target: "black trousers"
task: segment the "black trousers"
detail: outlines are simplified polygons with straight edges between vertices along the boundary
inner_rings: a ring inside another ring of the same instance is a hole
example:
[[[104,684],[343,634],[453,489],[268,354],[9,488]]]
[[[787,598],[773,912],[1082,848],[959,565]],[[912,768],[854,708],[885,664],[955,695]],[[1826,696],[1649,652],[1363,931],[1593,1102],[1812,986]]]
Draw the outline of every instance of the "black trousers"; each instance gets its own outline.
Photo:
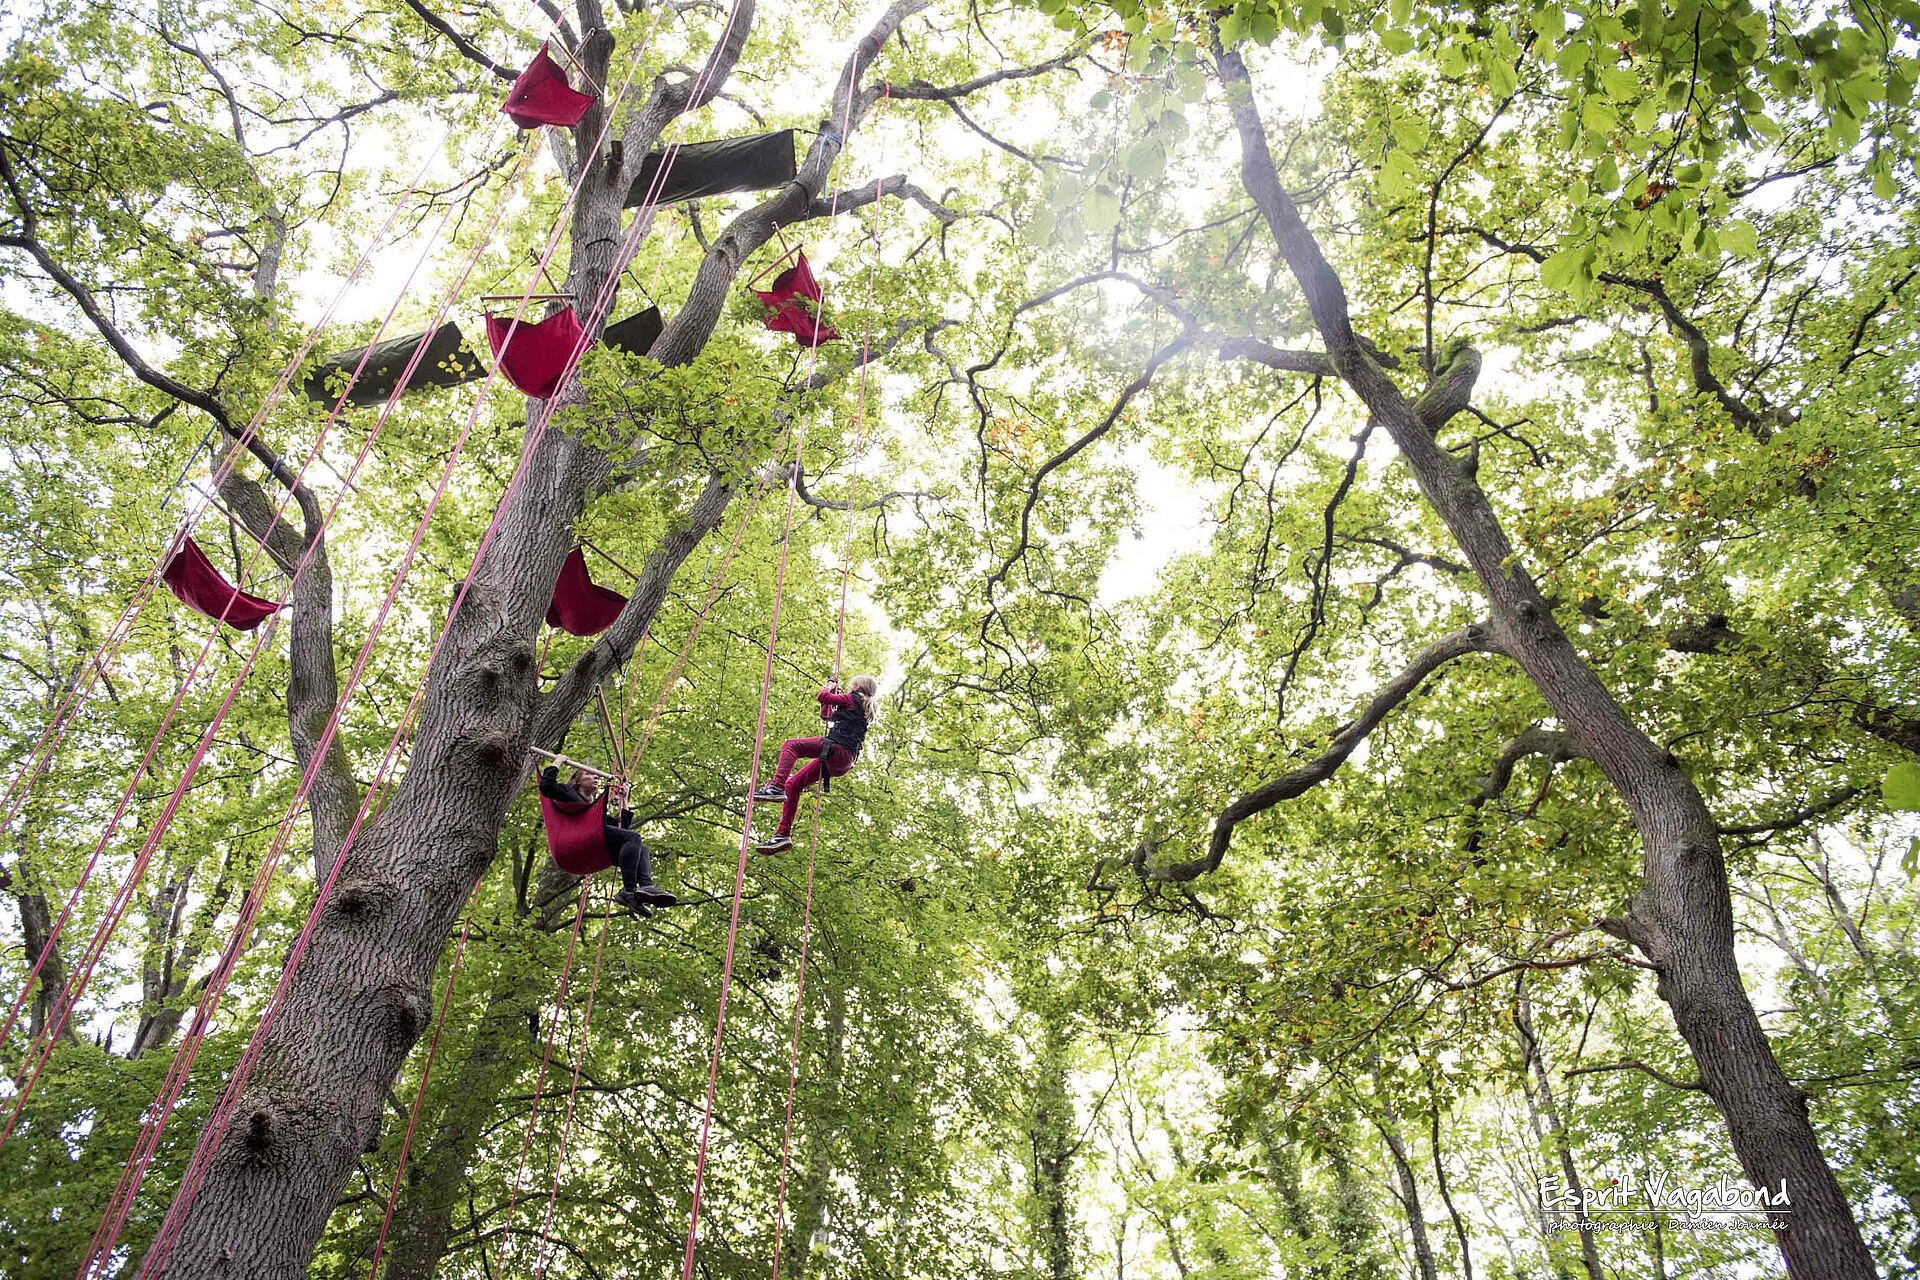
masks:
[[[609,855],[621,872],[624,888],[631,889],[653,883],[650,850],[638,833],[620,827],[610,826],[605,830]]]

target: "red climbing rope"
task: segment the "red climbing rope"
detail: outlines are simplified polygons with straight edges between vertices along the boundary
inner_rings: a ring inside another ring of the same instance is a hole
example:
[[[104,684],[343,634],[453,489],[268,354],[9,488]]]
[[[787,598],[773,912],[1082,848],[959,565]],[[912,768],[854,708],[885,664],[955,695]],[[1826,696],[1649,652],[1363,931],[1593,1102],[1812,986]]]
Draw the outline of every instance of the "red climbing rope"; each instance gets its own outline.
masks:
[[[32,988],[52,954],[84,888],[96,870],[106,847],[152,762],[160,744],[217,639],[217,631],[210,631],[201,651],[190,667],[187,677],[181,681],[175,697],[165,714],[110,820],[107,828],[96,845],[49,931],[47,938],[29,971],[0,1031],[0,1043],[4,1043],[31,995]],[[82,689],[90,690],[131,630],[134,620],[157,589],[161,570],[172,556],[175,542],[170,542],[136,596],[136,604],[123,614],[123,625],[117,639],[110,636],[109,646],[103,646],[103,653],[96,656]],[[289,366],[289,370],[295,370],[352,283],[353,278],[371,257],[375,246],[396,217],[399,210],[427,170],[427,165],[423,165],[399,200],[395,204],[394,211],[368,248],[318,325],[312,330]],[[24,805],[27,792],[50,762],[60,737],[49,732],[42,735],[43,742],[48,743],[29,764],[24,784],[19,790],[19,805]],[[340,411],[338,402],[319,432],[313,447],[297,473],[296,479],[304,478],[305,473],[319,453],[327,434]],[[267,411],[291,382],[291,374],[284,374],[260,412],[250,421],[240,440],[246,440],[264,418]],[[236,688],[269,640],[271,633],[271,629],[258,637],[254,649],[235,684]],[[239,450],[238,445],[216,471],[213,482],[217,487],[236,461]],[[61,735],[77,713],[79,703],[77,698],[72,701],[64,719],[57,716],[50,728],[58,724]],[[276,507],[268,528],[269,536],[293,496],[289,488]],[[0,1132],[0,1144],[11,1132],[14,1120],[10,1118],[4,1130]],[[0,831],[19,809],[15,805],[0,823]],[[194,517],[191,513],[182,535],[191,530]],[[395,312],[391,309],[382,323],[382,330]],[[249,569],[259,553],[258,548],[248,562]],[[207,730],[209,738],[217,726],[217,722]],[[15,1101],[23,1102],[27,1089]],[[223,704],[222,719],[225,713],[223,708],[231,702],[231,689],[227,704]],[[424,261],[426,254],[424,248],[420,261]],[[302,567],[309,557],[303,555]],[[399,299],[394,304],[397,311]],[[433,161],[430,155],[428,165]]]
[[[140,1275],[157,1275],[163,1272],[173,1244],[204,1178],[219,1140],[262,1049],[342,868],[370,808],[372,791],[351,825],[257,1028],[197,1146],[178,1195],[142,1265]],[[447,470],[422,520],[396,580],[368,638],[314,757],[317,765],[338,727],[338,715],[354,687],[401,580],[424,535],[426,524],[444,493],[452,465],[459,458],[492,385],[497,367],[482,384],[480,396],[450,455]],[[530,427],[521,457],[475,554],[475,564],[482,563],[514,492],[521,481],[558,404],[554,399],[543,403]],[[382,770],[396,757],[398,745],[425,690],[427,677],[472,584],[470,574],[459,587],[448,618],[425,664],[408,711],[389,746]],[[535,275],[543,273],[557,245],[567,214],[590,167],[584,166],[560,211],[554,231]],[[618,290],[619,269],[610,273],[585,329],[589,333],[602,321]],[[615,258],[617,268],[631,255],[648,223],[637,217]],[[613,102],[617,104],[624,95],[638,65],[637,57]],[[311,769],[296,797],[296,804],[313,781]],[[607,113],[608,128],[616,114],[610,107]],[[596,153],[605,133],[601,137],[587,153]],[[519,308],[523,313],[531,285]],[[480,237],[483,246],[492,227]]]
[[[426,522],[444,494],[460,456],[460,449],[458,445],[449,456],[440,480],[440,485],[416,533],[415,541],[403,561],[372,628],[336,703],[333,714],[280,824],[256,882],[256,891],[243,907],[243,920],[235,929],[233,950],[237,956],[239,946],[257,913],[265,888],[265,881],[290,839],[294,823],[338,729],[339,719],[357,685],[375,641],[424,536]],[[346,478],[347,482],[329,510],[323,524],[330,522],[372,450],[373,445],[422,359],[433,331],[440,323],[484,254],[487,240],[510,202],[513,191],[534,148],[522,146],[518,160],[473,250],[455,281],[443,295],[433,320],[412,353],[406,367],[372,427]],[[148,1141],[148,1156],[130,1164],[127,1171],[132,1180],[117,1217],[122,1223],[158,1141],[158,1134],[171,1112],[171,1100],[165,1100],[158,1110]],[[183,1044],[176,1054],[177,1081],[172,1085],[171,1096],[176,1099],[204,1034],[205,1024],[196,1019],[201,1035]],[[203,995],[210,1016],[225,985],[223,981],[217,986],[211,982]],[[96,1257],[102,1267],[119,1232],[117,1224],[109,1233]],[[317,538],[308,547],[293,575],[296,581],[304,572],[320,542]],[[362,812],[381,794],[384,772],[371,785]],[[136,883],[145,866],[144,860],[139,860],[129,883]],[[149,836],[149,847],[142,851],[148,856],[160,833],[158,829]],[[390,751],[383,770],[393,758]],[[217,723],[209,728],[209,738]],[[450,207],[441,224],[452,212]]]
[[[775,1221],[772,1280],[778,1280],[786,1229],[785,1212],[791,1156],[791,1141],[799,1072],[801,1027],[803,1020],[805,975],[810,949],[811,908],[817,861],[819,817],[822,804],[821,793],[815,793],[811,807],[808,863],[805,883],[800,955],[797,973],[790,1050],[790,1068],[784,1122]],[[871,358],[872,315],[878,264],[878,242],[876,229],[869,261],[866,319],[864,323],[856,411],[857,432],[854,453],[855,477],[864,446],[867,426],[866,401],[868,370]],[[836,626],[836,646],[833,673],[836,683],[842,672],[857,484],[851,485],[846,510],[846,532],[843,551],[843,571]],[[875,178],[875,216],[876,222],[881,179]],[[890,82],[883,88],[883,101],[890,101]],[[884,147],[879,155],[879,168],[885,173]]]

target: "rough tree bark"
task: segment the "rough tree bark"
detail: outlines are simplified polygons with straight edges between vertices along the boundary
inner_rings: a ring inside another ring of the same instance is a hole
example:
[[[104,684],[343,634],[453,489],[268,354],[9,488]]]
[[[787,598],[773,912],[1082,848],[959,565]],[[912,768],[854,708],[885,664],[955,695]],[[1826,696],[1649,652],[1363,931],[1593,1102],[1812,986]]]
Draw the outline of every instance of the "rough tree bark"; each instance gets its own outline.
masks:
[[[291,1280],[302,1274],[340,1188],[376,1135],[384,1093],[430,1017],[432,971],[469,889],[493,859],[504,814],[529,775],[529,746],[553,744],[585,707],[593,689],[628,657],[682,562],[718,523],[733,496],[734,482],[713,473],[653,552],[615,625],[544,696],[536,690],[533,650],[551,586],[569,546],[575,519],[612,476],[618,456],[551,429],[528,445],[523,481],[501,508],[495,538],[470,572],[466,603],[452,619],[430,670],[410,767],[381,812],[344,854],[335,891],[320,907],[313,938],[239,1102],[223,1128],[203,1134],[208,1169],[198,1195],[169,1214],[178,1238],[164,1264],[169,1276]],[[829,112],[835,125],[815,138],[794,184],[734,220],[704,255],[689,295],[649,354],[666,365],[685,364],[705,347],[742,263],[781,226],[828,214],[822,195],[834,159],[881,91],[859,84],[886,41],[929,0],[897,0],[860,39],[835,85]],[[626,165],[617,173],[597,154],[574,162],[593,166],[572,219],[571,292],[592,299],[621,270],[622,200],[645,153],[668,121],[701,105],[722,87],[753,25],[754,0],[740,0],[730,34],[709,55],[710,76],[697,96],[690,80],[665,80],[620,126]],[[598,0],[580,0],[580,64],[603,84],[614,53]],[[574,132],[576,150],[595,138],[602,122],[597,105]],[[838,200],[840,211],[900,189],[897,183]],[[562,390],[562,405],[578,401],[577,383]]]
[[[1419,401],[1410,400],[1360,342],[1352,327],[1343,283],[1280,181],[1245,64],[1238,54],[1215,47],[1216,66],[1229,94],[1241,149],[1241,178],[1303,295],[1337,373],[1394,441],[1427,503],[1444,522],[1482,585],[1491,614],[1489,628],[1499,649],[1518,663],[1564,726],[1606,776],[1625,805],[1642,842],[1642,884],[1624,917],[1607,928],[1642,951],[1658,975],[1658,988],[1699,1066],[1703,1087],[1723,1114],[1736,1155],[1753,1184],[1775,1190],[1786,1185],[1793,1208],[1776,1237],[1793,1275],[1821,1280],[1872,1280],[1874,1265],[1808,1119],[1805,1099],[1782,1072],[1743,985],[1734,950],[1733,915],[1718,826],[1698,791],[1673,757],[1651,740],[1619,705],[1561,628],[1475,480],[1434,439],[1438,429],[1466,404],[1479,363],[1471,349],[1452,351]]]

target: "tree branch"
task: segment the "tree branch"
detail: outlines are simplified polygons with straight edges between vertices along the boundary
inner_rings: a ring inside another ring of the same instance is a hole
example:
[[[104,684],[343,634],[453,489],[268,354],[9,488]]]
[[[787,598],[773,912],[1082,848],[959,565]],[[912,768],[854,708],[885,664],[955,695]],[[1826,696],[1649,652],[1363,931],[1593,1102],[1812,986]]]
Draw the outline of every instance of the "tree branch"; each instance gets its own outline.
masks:
[[[432,11],[420,0],[405,0],[406,5],[429,27],[447,38],[461,55],[510,85],[519,77],[517,73],[495,62],[447,21]]]
[[[1616,1063],[1593,1065],[1571,1069],[1562,1073],[1565,1078],[1607,1071],[1624,1070],[1636,1070],[1648,1075],[1673,1089],[1688,1091],[1700,1091],[1704,1087],[1697,1081],[1689,1081],[1677,1078],[1638,1060],[1630,1060]]]
[[[1151,851],[1145,844],[1133,855],[1133,868],[1144,879],[1159,882],[1185,882],[1216,870],[1224,859],[1237,825],[1262,812],[1301,795],[1331,778],[1357,747],[1395,709],[1415,693],[1431,675],[1453,660],[1474,653],[1499,651],[1484,625],[1475,623],[1456,630],[1427,646],[1368,703],[1359,716],[1334,734],[1326,750],[1311,762],[1265,783],[1230,803],[1216,819],[1208,852],[1204,857],[1186,862],[1151,866],[1145,861]]]
[[[870,500],[856,504],[851,498],[839,501],[818,498],[806,486],[803,464],[796,461],[791,468],[797,496],[804,502],[819,509],[859,512],[881,508],[891,501],[907,498],[931,498],[933,494],[923,491],[889,491]]]
[[[19,210],[20,232],[0,235],[0,246],[24,250],[74,302],[119,358],[140,381],[211,417],[229,437],[243,444],[295,498],[301,509],[311,539],[319,535],[321,520],[319,502],[277,452],[263,442],[257,432],[241,430],[212,392],[193,388],[152,367],[102,309],[90,290],[61,264],[38,236],[38,218],[21,188],[4,146],[0,146],[0,177]]]

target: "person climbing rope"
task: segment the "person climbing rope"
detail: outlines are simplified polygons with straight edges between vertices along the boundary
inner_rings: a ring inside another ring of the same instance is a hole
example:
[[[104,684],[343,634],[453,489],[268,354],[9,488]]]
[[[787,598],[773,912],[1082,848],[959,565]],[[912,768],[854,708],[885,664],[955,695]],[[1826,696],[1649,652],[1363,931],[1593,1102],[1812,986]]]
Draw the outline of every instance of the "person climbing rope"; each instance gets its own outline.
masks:
[[[773,779],[755,790],[755,800],[784,800],[780,821],[774,834],[759,841],[755,847],[762,853],[779,852],[792,847],[791,830],[803,791],[817,779],[839,777],[850,771],[856,761],[865,736],[875,717],[877,682],[871,675],[854,678],[843,693],[834,681],[817,693],[822,719],[828,721],[828,732],[822,736],[789,739],[782,743]],[[797,760],[805,756],[811,761],[797,773],[792,772]]]
[[[603,822],[607,855],[621,872],[624,887],[614,896],[616,904],[630,909],[645,908],[662,909],[676,905],[678,898],[655,883],[652,874],[650,849],[637,832],[631,829],[634,814],[625,804],[625,795],[615,792],[622,805],[619,822],[606,818]],[[591,805],[598,793],[600,778],[587,769],[574,769],[566,784],[558,781],[558,767],[550,764],[540,773],[539,790],[548,799],[568,805]]]

